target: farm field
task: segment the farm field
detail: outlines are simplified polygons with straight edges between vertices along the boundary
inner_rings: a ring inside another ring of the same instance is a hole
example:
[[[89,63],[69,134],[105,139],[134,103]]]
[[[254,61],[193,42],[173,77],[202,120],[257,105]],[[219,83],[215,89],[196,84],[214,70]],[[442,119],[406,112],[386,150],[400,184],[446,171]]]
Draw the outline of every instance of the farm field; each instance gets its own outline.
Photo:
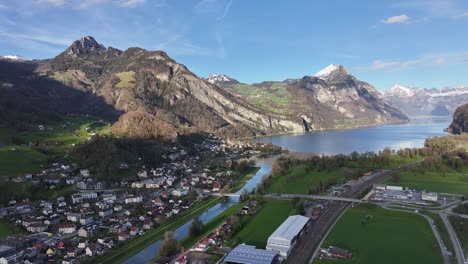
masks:
[[[14,177],[38,171],[43,166],[47,166],[51,159],[60,158],[65,155],[66,151],[72,144],[84,141],[94,133],[99,134],[106,134],[110,132],[110,124],[93,117],[85,116],[77,117],[66,117],[60,122],[56,122],[48,124],[44,124],[42,128],[30,126],[19,131],[4,127],[0,128],[0,177]]]
[[[235,236],[239,243],[245,243],[250,245],[254,245],[258,248],[265,248],[268,238],[281,224],[290,214],[293,210],[292,209],[291,201],[275,200],[267,200],[262,206],[262,207],[257,214],[250,216],[242,216],[241,218],[242,228]]]
[[[448,168],[444,175],[442,173],[433,168],[428,168],[424,174],[416,173],[410,170],[400,173],[400,179],[395,182],[391,177],[383,182],[386,184],[397,185],[407,187],[413,189],[430,191],[434,192],[451,193],[466,195],[468,194],[468,180],[465,175],[468,173],[468,169],[464,168],[461,172]]]
[[[323,247],[334,246],[349,249],[353,255],[352,259],[344,260],[315,260],[314,263],[319,264],[329,264],[333,263],[340,264],[358,263],[362,264],[373,263],[387,264],[398,263],[442,263],[442,256],[436,240],[432,232],[426,219],[420,216],[403,212],[390,211],[379,207],[367,205],[354,208],[350,208],[343,216],[335,226],[324,242]],[[369,219],[365,224],[360,221],[369,214]]]
[[[331,179],[337,180],[337,179],[341,178],[339,170],[327,171],[307,170],[304,165],[298,165],[290,169],[287,174],[283,176],[273,177],[269,185],[266,190],[266,192],[271,193],[287,193],[308,194],[310,190],[316,189],[315,187],[319,186],[321,181],[324,182]]]

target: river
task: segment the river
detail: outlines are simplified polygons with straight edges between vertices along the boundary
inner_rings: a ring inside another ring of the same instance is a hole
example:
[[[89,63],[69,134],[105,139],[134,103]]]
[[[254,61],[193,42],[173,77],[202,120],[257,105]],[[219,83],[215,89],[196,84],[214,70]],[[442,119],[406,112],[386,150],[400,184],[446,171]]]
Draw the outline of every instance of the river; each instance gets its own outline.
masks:
[[[257,138],[257,142],[271,143],[293,151],[310,153],[325,154],[348,154],[354,151],[362,152],[369,151],[379,151],[386,147],[393,148],[391,149],[422,147],[424,143],[425,138],[430,137],[447,135],[443,130],[451,123],[448,118],[423,118],[417,119],[405,124],[394,125],[390,125],[344,130],[333,130],[296,135],[288,135]],[[268,158],[256,158],[256,166],[260,168],[257,172],[237,193],[242,194],[243,190],[252,191],[258,184],[264,175],[269,174],[276,157]],[[159,246],[162,240],[158,240],[124,262],[126,264],[145,263],[157,256]],[[212,207],[200,215],[200,220],[205,223],[217,216],[237,202],[235,199],[231,198]],[[186,237],[192,221],[190,221],[173,231],[176,239],[180,240]]]
[[[260,158],[256,159],[256,166],[260,168],[254,176],[245,184],[243,188],[238,191],[239,194],[246,190],[250,192],[254,189],[261,180],[263,176],[269,173],[272,169],[272,165],[276,158],[271,157],[269,158]],[[124,264],[147,263],[152,259],[157,256],[159,247],[162,241],[161,239],[156,241],[135,255],[123,262]],[[220,214],[227,209],[238,202],[236,198],[230,198],[229,200],[221,202],[215,205],[200,215],[200,219],[204,224]],[[177,229],[173,231],[176,239],[180,240],[184,238],[188,235],[189,230],[192,220]]]

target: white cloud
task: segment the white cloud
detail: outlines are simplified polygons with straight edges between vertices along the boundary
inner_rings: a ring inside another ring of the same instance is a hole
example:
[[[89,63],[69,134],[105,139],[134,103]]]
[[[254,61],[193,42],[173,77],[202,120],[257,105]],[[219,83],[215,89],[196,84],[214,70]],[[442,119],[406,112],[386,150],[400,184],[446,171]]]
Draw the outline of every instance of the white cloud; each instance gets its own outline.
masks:
[[[120,2],[119,0],[119,5],[123,7],[128,7],[132,8],[137,6],[141,4],[143,4],[147,1],[145,0],[121,0]]]
[[[5,10],[9,8],[5,5],[0,3],[0,10]]]
[[[198,14],[217,13],[222,9],[221,1],[215,0],[201,0],[195,5],[193,9],[194,13]]]
[[[226,5],[224,9],[224,10],[223,14],[219,17],[216,19],[220,20],[223,20],[226,16],[227,15],[232,4],[232,0],[229,0],[229,1]]]
[[[401,15],[393,16],[387,18],[384,22],[384,23],[389,24],[399,24],[408,23],[410,19],[410,17],[404,14]]]
[[[419,57],[415,59],[407,60],[397,60],[387,61],[377,60],[373,61],[371,65],[365,66],[355,67],[356,70],[368,71],[383,70],[393,72],[417,67],[417,66],[440,65],[445,65],[449,63],[459,63],[463,60],[459,59],[468,56],[468,51],[464,51],[460,52],[456,52],[440,54],[427,54]]]
[[[446,63],[446,62],[445,58],[441,57],[440,57],[435,60],[435,64],[440,65],[442,65]]]
[[[435,17],[446,17],[456,19],[461,17],[468,16],[468,12],[463,12],[459,5],[457,1],[453,0],[411,0],[402,2],[390,5],[395,8],[402,9],[411,9],[423,12],[426,17],[422,20],[428,20]]]
[[[114,1],[108,0],[84,0],[78,5],[78,9],[83,9],[91,6],[96,5],[111,3],[121,7],[128,8],[133,8],[139,5],[146,3],[146,0],[118,0]]]
[[[400,62],[398,61],[388,61],[374,60],[371,65],[367,66],[356,67],[357,70],[378,70],[385,69],[391,67],[393,67],[400,64]]]
[[[43,34],[28,34],[12,32],[4,31],[0,31],[0,36],[20,40],[25,40],[39,42],[55,45],[67,46],[71,44],[73,41],[69,39],[55,37]]]
[[[40,4],[45,4],[55,6],[63,6],[65,4],[65,0],[38,0],[37,3]]]

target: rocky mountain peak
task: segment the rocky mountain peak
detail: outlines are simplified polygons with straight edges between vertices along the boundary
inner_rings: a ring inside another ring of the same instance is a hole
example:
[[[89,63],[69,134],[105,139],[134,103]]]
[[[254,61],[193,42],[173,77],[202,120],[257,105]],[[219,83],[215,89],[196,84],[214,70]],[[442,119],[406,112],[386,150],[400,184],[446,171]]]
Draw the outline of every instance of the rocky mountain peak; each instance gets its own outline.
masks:
[[[343,65],[336,64],[332,64],[316,73],[314,76],[315,77],[319,78],[328,82],[338,82],[350,77],[352,77],[350,73]]]
[[[79,40],[74,41],[70,47],[65,51],[65,54],[72,57],[77,57],[83,55],[89,54],[102,51],[105,51],[106,49],[103,45],[98,43],[92,36],[86,36],[84,37],[83,37]]]
[[[29,60],[25,58],[17,55],[6,55],[4,56],[0,56],[0,59],[6,60],[17,61],[25,61]]]
[[[396,84],[386,91],[385,94],[388,96],[407,97],[410,97],[415,95],[415,91],[412,88],[398,84]]]
[[[208,76],[207,81],[213,84],[215,84],[221,82],[228,82],[233,80],[226,75],[222,74],[211,74],[209,75]]]
[[[210,74],[206,80],[210,83],[213,84],[217,85],[221,87],[225,87],[233,84],[237,84],[240,83],[236,80],[224,74]]]

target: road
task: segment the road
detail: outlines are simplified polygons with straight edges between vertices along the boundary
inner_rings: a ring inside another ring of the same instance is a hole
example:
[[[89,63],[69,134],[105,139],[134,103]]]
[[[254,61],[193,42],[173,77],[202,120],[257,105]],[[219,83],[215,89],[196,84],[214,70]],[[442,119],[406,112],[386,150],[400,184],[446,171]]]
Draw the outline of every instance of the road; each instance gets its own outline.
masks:
[[[333,222],[337,219],[342,211],[348,206],[349,202],[332,200],[329,206],[313,224],[309,227],[307,231],[297,243],[287,260],[287,263],[307,263],[312,262],[314,255],[309,253],[316,248]],[[375,174],[369,179],[367,181],[361,182],[353,186],[343,194],[340,198],[352,198],[350,201],[357,200],[357,197],[361,195],[366,189],[396,173],[399,173],[420,163],[420,161],[414,163],[402,166],[396,169],[385,171],[381,171]]]
[[[460,242],[457,236],[457,235],[448,219],[447,214],[444,212],[440,212],[439,214],[442,219],[445,226],[448,231],[451,240],[456,254],[457,262],[459,264],[464,264],[468,263],[465,258],[463,250]]]
[[[334,199],[330,201],[328,208],[324,210],[318,219],[310,225],[303,236],[299,240],[287,260],[286,263],[309,263],[313,261],[313,254],[310,252],[318,247],[317,246],[323,239],[327,230],[329,230],[332,224],[349,204],[349,202],[357,201],[362,202],[361,200],[357,199],[366,189],[390,176],[395,173],[398,173],[417,164],[416,162],[393,170],[378,172],[366,181],[361,182],[353,186],[349,189],[340,197],[334,197],[336,198],[340,198],[340,200]],[[322,196],[319,198],[324,199],[331,196]],[[341,201],[341,198],[347,198],[346,201]]]
[[[384,204],[379,204],[381,207],[387,210],[398,211],[409,213],[416,214],[423,217],[428,221],[434,235],[438,243],[443,257],[444,263],[445,264],[449,264],[450,262],[450,257],[451,253],[450,252],[446,250],[446,247],[442,238],[434,223],[433,219],[428,216],[424,214],[422,214],[411,209],[410,210],[391,208]]]
[[[347,198],[345,197],[331,196],[311,195],[297,194],[267,194],[262,196],[265,198],[276,199],[294,199],[292,198],[311,199],[322,200],[337,201],[350,202],[359,203],[363,202],[363,201],[359,199]]]

